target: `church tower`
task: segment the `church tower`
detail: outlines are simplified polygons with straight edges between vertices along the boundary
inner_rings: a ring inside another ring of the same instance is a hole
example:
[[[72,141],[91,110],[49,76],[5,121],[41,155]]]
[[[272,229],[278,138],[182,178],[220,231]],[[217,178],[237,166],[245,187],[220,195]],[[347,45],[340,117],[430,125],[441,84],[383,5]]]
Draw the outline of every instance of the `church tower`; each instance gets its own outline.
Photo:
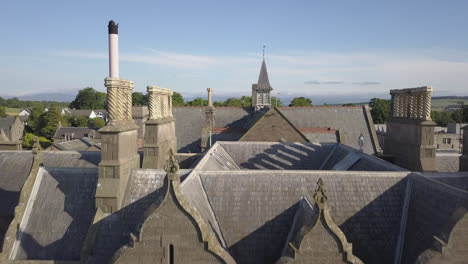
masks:
[[[252,84],[252,106],[257,110],[267,107],[271,107],[271,91],[273,90],[269,82],[269,80],[265,60],[264,56],[263,59],[259,76],[258,83],[256,84]]]

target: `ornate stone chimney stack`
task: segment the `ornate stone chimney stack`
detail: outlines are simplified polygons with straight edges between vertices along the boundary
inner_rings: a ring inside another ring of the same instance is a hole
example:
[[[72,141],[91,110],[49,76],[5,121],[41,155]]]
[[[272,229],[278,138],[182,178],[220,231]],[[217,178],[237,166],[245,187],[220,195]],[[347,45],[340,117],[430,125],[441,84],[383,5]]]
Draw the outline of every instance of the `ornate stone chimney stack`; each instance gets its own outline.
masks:
[[[205,125],[202,129],[201,134],[202,132],[201,139],[201,143],[200,147],[202,152],[204,151],[212,145],[211,137],[212,135],[212,129],[215,125],[215,109],[213,105],[212,99],[212,95],[213,89],[211,88],[207,88],[208,96],[208,105],[205,109]]]
[[[212,88],[207,88],[208,96],[208,106],[213,106],[212,97]]]
[[[460,157],[459,164],[459,170],[462,171],[468,171],[468,125],[464,127],[463,128],[463,135],[462,142],[463,140],[462,151],[462,156]]]
[[[170,149],[176,149],[175,122],[172,112],[172,98],[173,92],[172,90],[155,86],[147,86],[148,98],[149,119],[145,123],[144,153],[143,168],[163,168],[165,163],[166,155]]]
[[[96,192],[96,205],[103,213],[111,213],[120,209],[122,200],[126,187],[131,169],[139,167],[139,156],[137,152],[137,128],[132,119],[132,92],[134,85],[132,81],[120,79],[119,74],[118,51],[118,24],[111,20],[108,25],[109,33],[109,77],[105,78],[105,85],[107,89],[108,124],[99,130],[102,136],[101,141],[102,146],[101,155],[101,161],[99,164],[99,175],[98,184]]]
[[[434,128],[435,124],[430,118],[431,108],[432,87],[426,86],[424,87],[403,89],[391,90],[391,115],[390,119],[387,123],[387,134],[385,138],[385,143],[384,154],[393,156],[395,163],[400,166],[413,171],[435,171],[435,159]]]
[[[391,111],[392,117],[397,118],[404,118],[424,120],[431,120],[430,114],[431,110],[432,87],[423,87],[419,88],[414,88],[394,90],[390,90],[391,98]]]

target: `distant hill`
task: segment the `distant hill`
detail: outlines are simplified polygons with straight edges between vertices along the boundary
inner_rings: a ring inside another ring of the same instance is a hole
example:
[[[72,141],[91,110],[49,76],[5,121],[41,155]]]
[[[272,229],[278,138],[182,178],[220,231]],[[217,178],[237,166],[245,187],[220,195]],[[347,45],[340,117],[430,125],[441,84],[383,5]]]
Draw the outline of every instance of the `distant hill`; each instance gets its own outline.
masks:
[[[453,99],[468,100],[468,96],[438,96],[436,97],[432,97],[432,100],[447,99]]]

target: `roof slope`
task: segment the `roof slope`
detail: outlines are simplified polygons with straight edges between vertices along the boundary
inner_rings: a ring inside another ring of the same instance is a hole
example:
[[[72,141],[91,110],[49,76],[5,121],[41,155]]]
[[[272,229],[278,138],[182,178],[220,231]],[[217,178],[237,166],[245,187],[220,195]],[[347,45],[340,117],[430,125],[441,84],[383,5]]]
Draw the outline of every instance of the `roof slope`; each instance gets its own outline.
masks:
[[[410,199],[402,256],[402,263],[416,263],[416,259],[427,250],[433,248],[436,243],[447,244],[452,230],[459,220],[465,215],[468,210],[468,192],[413,173],[411,176],[411,186]]]
[[[240,141],[251,141],[274,142],[308,142],[309,140],[284,116],[278,108],[274,107],[269,110],[249,128],[239,140]]]
[[[13,117],[10,116],[3,118],[0,118],[0,129],[3,129],[5,131],[9,131],[10,127],[14,122],[16,118],[17,117]]]
[[[19,241],[15,242],[15,251],[14,258],[20,260],[28,259],[43,260],[53,259],[60,260],[79,260],[82,244],[95,213],[94,197],[98,174],[98,170],[94,168],[42,168],[40,170],[22,221],[20,227]]]
[[[205,123],[205,107],[191,107],[173,107],[173,114],[176,119],[177,152],[182,153],[195,153],[200,152],[201,137],[202,129]],[[215,127],[225,127],[239,129],[245,129],[250,123],[258,114],[249,108],[233,107],[216,107],[215,116]],[[241,137],[241,133],[221,133],[213,136],[213,145],[217,138],[221,140],[237,140]]]
[[[101,134],[96,130],[91,128],[85,127],[62,127],[58,129],[57,130],[52,138],[56,139],[59,139],[64,138],[65,133],[66,134],[73,134],[73,138],[80,138],[89,137],[91,132],[94,133],[94,138],[100,139],[101,138]]]
[[[250,142],[219,142],[220,147],[224,148],[229,156],[243,169],[248,169],[289,170],[317,170],[331,151],[335,144],[328,144],[294,143]],[[198,167],[205,170],[205,168]],[[206,158],[212,158],[207,156]]]
[[[358,138],[362,132],[365,141],[364,146],[364,152],[368,154],[373,154],[377,152],[376,143],[371,131],[376,129],[368,123],[372,121],[368,119],[364,107],[282,107],[279,108],[285,117],[299,129],[315,127],[322,128],[328,128],[339,130],[340,135],[344,133],[345,142],[340,142],[357,149],[359,149]]]
[[[313,171],[242,171],[223,172],[200,172],[200,177],[227,244],[231,253],[238,263],[273,263],[278,259],[292,224],[298,201],[305,196],[311,199],[317,180],[321,177],[327,186],[331,213],[336,223],[353,245],[355,255],[367,263],[393,263],[394,256],[398,238],[407,181],[405,177],[409,172],[351,172],[347,171],[337,172]]]
[[[15,207],[18,203],[20,192],[30,172],[33,160],[33,154],[29,152],[14,152],[0,151],[0,216],[13,216]]]

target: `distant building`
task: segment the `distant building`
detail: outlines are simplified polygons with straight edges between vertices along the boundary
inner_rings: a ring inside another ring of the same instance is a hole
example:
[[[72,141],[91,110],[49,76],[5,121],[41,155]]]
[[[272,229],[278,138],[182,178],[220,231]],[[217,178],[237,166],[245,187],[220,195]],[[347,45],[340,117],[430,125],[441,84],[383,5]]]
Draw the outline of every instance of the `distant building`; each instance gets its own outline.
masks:
[[[22,150],[22,140],[25,126],[20,117],[16,116],[17,117],[12,117],[0,118],[0,150]]]
[[[99,143],[101,139],[101,134],[96,130],[91,128],[85,127],[58,127],[53,137],[53,141],[54,143],[58,143],[70,141],[87,137],[94,141],[94,142]]]

